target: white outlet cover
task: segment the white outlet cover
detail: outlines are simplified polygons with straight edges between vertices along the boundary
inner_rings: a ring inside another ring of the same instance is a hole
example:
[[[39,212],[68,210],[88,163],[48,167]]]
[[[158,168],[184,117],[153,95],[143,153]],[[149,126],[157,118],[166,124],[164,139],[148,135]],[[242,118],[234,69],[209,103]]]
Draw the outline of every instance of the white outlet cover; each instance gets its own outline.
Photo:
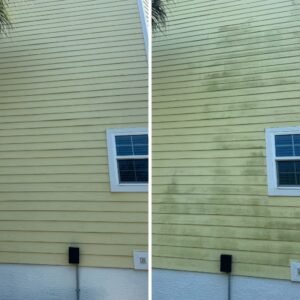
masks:
[[[134,268],[137,270],[147,270],[148,268],[148,252],[144,251],[140,251],[136,250],[133,255],[134,261]]]
[[[300,261],[290,261],[291,277],[291,281],[300,282]]]

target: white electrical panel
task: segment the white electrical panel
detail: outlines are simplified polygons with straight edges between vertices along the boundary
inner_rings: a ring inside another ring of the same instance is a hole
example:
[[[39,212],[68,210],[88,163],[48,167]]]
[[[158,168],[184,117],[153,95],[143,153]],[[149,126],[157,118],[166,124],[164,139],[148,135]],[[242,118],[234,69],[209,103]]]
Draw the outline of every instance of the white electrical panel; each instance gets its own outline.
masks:
[[[134,251],[134,268],[137,270],[147,270],[148,268],[148,253],[145,251]]]
[[[291,281],[293,281],[300,282],[300,261],[292,261],[290,262],[291,276]]]

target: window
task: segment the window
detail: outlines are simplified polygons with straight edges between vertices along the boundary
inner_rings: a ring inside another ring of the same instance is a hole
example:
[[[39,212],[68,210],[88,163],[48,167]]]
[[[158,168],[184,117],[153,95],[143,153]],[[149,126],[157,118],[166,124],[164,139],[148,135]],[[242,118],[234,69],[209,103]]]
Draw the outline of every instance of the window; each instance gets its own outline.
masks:
[[[148,189],[148,136],[147,129],[143,128],[130,128],[126,129],[107,129],[107,139],[109,163],[109,168],[111,191],[114,192],[146,192]]]
[[[268,187],[269,195],[288,196],[300,196],[300,127],[292,127],[288,128],[272,128],[266,130],[266,138],[267,146],[266,151],[267,159]]]

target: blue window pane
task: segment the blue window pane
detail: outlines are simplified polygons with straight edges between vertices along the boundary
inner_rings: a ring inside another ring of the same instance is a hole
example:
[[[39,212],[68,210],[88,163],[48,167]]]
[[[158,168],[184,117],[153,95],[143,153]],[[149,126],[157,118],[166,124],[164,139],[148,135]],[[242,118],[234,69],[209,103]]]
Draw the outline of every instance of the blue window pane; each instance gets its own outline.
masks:
[[[148,172],[139,172],[135,173],[137,174],[137,181],[140,182],[148,182]]]
[[[148,155],[148,136],[146,135],[128,135],[124,136],[115,136],[117,155],[119,156],[140,155]]]
[[[277,161],[278,184],[280,186],[300,186],[300,161]]]
[[[300,134],[295,134],[297,135],[293,135],[294,143],[300,145]]]
[[[279,174],[279,185],[283,186],[285,185],[287,186],[292,185],[296,185],[296,179],[295,174],[291,173],[281,173],[283,174]]]
[[[135,135],[133,136],[132,136],[134,152],[134,155],[148,155],[148,136],[146,135]]]
[[[132,182],[136,182],[135,173],[136,172],[130,171],[120,171],[119,175],[120,177],[120,181],[121,183]]]
[[[117,146],[117,154],[118,156],[122,156],[133,155],[133,150],[131,145],[129,146]]]
[[[142,183],[147,183],[148,181],[148,160],[146,159],[125,159],[123,160],[118,160],[119,178],[120,183],[132,183],[137,182]]]
[[[293,140],[292,135],[278,135],[276,136],[275,137],[276,155],[277,156],[281,157],[286,156],[293,156],[294,154],[293,144]]]
[[[148,145],[148,135],[134,135],[132,136],[133,142],[134,145],[139,144],[144,145]]]
[[[285,172],[294,172],[295,168],[294,166],[294,162],[292,161],[278,161],[277,164],[278,168],[278,172],[280,173]]]
[[[300,185],[300,173],[296,173],[296,182],[299,187]]]
[[[276,156],[280,157],[287,156],[300,156],[300,134],[296,134],[294,135],[279,135],[275,136],[275,138]]]
[[[146,145],[134,145],[134,155],[148,155],[148,146]]]
[[[136,170],[139,171],[148,170],[148,160],[146,159],[139,159],[141,160],[136,160],[135,163]]]
[[[122,135],[120,136],[116,136],[115,138],[116,144],[117,146],[122,145],[130,145],[132,144],[131,137],[130,135],[124,136],[126,135]]]
[[[293,146],[291,145],[289,146],[276,146],[276,156],[280,157],[289,156],[294,156]]]
[[[117,155],[120,156],[124,156],[133,155],[133,150],[131,136],[127,135],[128,136],[116,136],[115,139],[116,143],[116,147]]]
[[[132,160],[118,160],[118,164],[119,170],[126,171],[131,170],[129,171],[134,171],[134,161]]]
[[[276,146],[279,145],[292,145],[292,135],[276,135],[275,138],[275,142]]]
[[[295,145],[295,149],[294,147],[295,152],[295,156],[300,156],[300,145]]]

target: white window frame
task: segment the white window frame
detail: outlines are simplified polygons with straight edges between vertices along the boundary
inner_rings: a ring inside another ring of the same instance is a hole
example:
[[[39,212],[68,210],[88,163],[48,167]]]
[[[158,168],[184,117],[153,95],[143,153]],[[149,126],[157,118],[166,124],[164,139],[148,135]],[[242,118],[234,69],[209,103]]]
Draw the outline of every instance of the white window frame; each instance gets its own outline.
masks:
[[[111,192],[148,192],[148,183],[119,183],[119,175],[117,161],[117,156],[115,138],[116,136],[125,135],[141,135],[148,134],[147,128],[123,128],[119,129],[106,129],[107,141],[108,156],[109,170],[110,182]],[[145,156],[140,155],[136,156],[132,155],[130,156],[122,156],[123,159],[130,158],[128,159],[141,158],[147,158],[148,160],[148,155],[143,155]]]
[[[300,134],[300,126],[294,126],[296,127],[274,128],[270,128],[266,129],[266,151],[267,165],[268,187],[268,195],[273,196],[300,196],[300,187],[288,187],[278,186],[277,171],[276,161],[285,160],[295,160],[299,159],[300,160],[299,156],[280,157],[276,157],[275,140],[275,135],[288,134]]]

